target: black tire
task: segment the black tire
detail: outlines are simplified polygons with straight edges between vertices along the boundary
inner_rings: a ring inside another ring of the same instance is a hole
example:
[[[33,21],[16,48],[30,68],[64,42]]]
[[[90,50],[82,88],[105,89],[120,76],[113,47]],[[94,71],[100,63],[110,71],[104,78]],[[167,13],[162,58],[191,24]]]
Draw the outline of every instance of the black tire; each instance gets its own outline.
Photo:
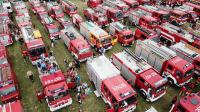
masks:
[[[98,52],[99,52],[99,50],[95,45],[94,47],[95,51]]]
[[[147,96],[145,92],[141,90],[140,89],[140,94],[146,101],[147,97]]]
[[[174,85],[174,81],[170,78],[168,78],[168,81],[169,85]]]

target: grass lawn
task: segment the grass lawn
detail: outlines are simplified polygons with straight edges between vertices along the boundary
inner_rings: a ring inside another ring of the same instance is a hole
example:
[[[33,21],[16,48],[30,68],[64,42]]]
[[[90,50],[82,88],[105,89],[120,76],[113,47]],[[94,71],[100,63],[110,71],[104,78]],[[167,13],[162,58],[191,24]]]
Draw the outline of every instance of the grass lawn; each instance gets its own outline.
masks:
[[[28,61],[24,61],[21,54],[20,46],[19,42],[14,42],[14,44],[8,47],[7,47],[9,52],[9,56],[12,61],[14,68],[15,73],[16,71],[18,82],[19,82],[22,99],[23,104],[25,112],[49,112],[48,106],[44,100],[43,103],[39,103],[37,100],[35,93],[35,89],[40,90],[42,89],[41,85],[36,68]],[[158,111],[159,112],[167,112],[170,108],[170,102],[174,95],[177,95],[178,91],[178,89],[176,88],[168,87],[167,92],[167,94],[162,98],[154,103],[148,103],[142,99],[139,95],[138,100],[138,105],[136,111],[138,112],[142,112],[146,109],[150,108],[150,106],[154,106]],[[94,94],[92,94],[85,98],[82,107],[84,111],[85,112],[103,112],[105,107],[105,105],[102,99],[100,98],[96,98]],[[50,48],[55,56],[57,61],[63,72],[65,72],[66,68],[63,61],[66,57],[72,60],[72,56],[70,54],[66,49],[63,42],[61,40],[57,40],[59,41],[56,41],[56,47],[52,48]],[[32,23],[37,27],[35,28],[39,29],[43,37],[44,43],[50,46],[50,40],[46,31],[43,26],[39,21],[36,15],[35,15],[31,12],[30,14],[32,18]],[[75,100],[75,96],[74,91],[70,91],[71,95],[73,98],[73,103],[71,106],[64,109],[57,111],[60,112],[78,112],[79,106],[79,105]],[[89,80],[85,70],[85,63],[83,63],[78,71],[81,76],[82,82],[86,82],[92,87],[91,83]],[[85,3],[81,0],[70,0],[73,2],[78,6],[78,11],[81,16],[83,16],[82,11],[86,7],[86,3]],[[35,74],[35,82],[31,83],[26,76],[26,72],[31,69]],[[122,50],[122,48],[120,44],[118,44],[113,47],[113,49],[107,52],[106,55],[109,56],[113,53],[118,52]],[[199,90],[199,88],[196,89]]]

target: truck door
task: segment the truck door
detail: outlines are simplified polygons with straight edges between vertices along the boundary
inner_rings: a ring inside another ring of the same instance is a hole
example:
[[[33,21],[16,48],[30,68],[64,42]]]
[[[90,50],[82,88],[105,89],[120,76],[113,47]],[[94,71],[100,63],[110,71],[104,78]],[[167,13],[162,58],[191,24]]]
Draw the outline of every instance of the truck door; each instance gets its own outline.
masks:
[[[143,88],[145,90],[149,89],[148,88],[148,84],[141,76],[137,81],[137,83],[138,87]]]
[[[174,67],[172,65],[168,64],[167,63],[165,70],[164,68],[166,75],[172,74],[171,75],[174,73]]]

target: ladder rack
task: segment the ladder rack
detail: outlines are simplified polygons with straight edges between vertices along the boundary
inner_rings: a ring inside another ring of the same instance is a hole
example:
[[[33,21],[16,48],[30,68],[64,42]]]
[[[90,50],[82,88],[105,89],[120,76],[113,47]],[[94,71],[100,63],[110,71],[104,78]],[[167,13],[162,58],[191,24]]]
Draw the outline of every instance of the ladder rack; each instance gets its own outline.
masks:
[[[143,60],[134,54],[130,49],[126,48],[124,48],[124,51],[134,58],[136,61],[140,62],[144,61]]]

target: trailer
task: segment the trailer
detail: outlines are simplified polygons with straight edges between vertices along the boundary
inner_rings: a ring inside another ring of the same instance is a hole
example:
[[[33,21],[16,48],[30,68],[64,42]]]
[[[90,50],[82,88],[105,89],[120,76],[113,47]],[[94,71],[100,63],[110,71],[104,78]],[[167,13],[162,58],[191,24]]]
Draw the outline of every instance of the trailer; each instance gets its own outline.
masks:
[[[90,20],[96,24],[101,27],[106,27],[104,26],[108,25],[108,19],[106,15],[97,11],[94,10],[90,8],[86,8],[88,9],[83,10],[83,13],[86,19],[89,20]]]
[[[112,55],[111,60],[112,58],[112,63],[116,66],[121,73],[122,75],[125,79],[130,81],[132,85],[138,88],[141,95],[146,101],[153,102],[159,99],[165,95],[166,91],[166,86],[167,80],[166,78],[162,78],[157,71],[155,71],[153,67],[149,65],[146,61],[141,58],[137,56],[131,51],[129,49],[125,49],[123,52],[115,53]]]
[[[110,60],[103,55],[98,57],[97,57],[87,61],[86,66],[87,73],[90,80],[91,81],[92,81],[96,89],[96,93],[100,94],[100,95],[104,101],[104,102],[110,106],[107,110],[114,112],[131,112],[135,110],[136,108],[137,101],[136,100],[136,93],[128,83],[121,77],[120,72],[110,61],[108,61]]]
[[[160,74],[162,76],[168,79],[169,83],[177,85],[179,87],[184,85],[191,81],[192,77],[194,72],[193,73],[194,66],[190,63],[176,55],[176,52],[173,51],[168,48],[157,43],[153,41],[148,39],[143,41],[138,40],[136,44],[135,52],[136,56],[140,57],[140,56],[145,60],[146,60],[148,64],[155,68]]]
[[[199,53],[194,51],[193,49],[197,49],[192,46],[185,44],[187,43],[180,42],[174,45],[170,46],[170,50],[171,49],[176,52],[176,54],[180,57],[193,64],[195,69],[195,70],[194,72],[198,75],[200,75],[200,55]]]
[[[199,112],[200,110],[200,102],[199,104],[200,100],[200,93],[192,93],[190,94],[182,97],[174,104],[173,104],[169,112],[180,112],[178,111],[185,112]]]
[[[6,104],[0,105],[0,112],[24,112],[21,101],[19,100],[12,102]]]
[[[9,30],[8,24],[4,23],[1,23],[0,26],[0,42],[5,46],[11,45],[13,42],[10,29]]]
[[[61,5],[64,11],[65,12],[69,15],[71,16],[72,15],[77,14],[77,9],[78,9],[76,5],[70,1],[68,0],[62,0],[61,3]]]
[[[166,36],[165,38],[168,38],[169,41],[170,39],[171,43],[177,43],[182,41],[183,42],[190,44],[195,47],[198,48],[200,48],[200,37],[191,33],[187,31],[182,29],[182,28],[176,26],[168,23],[164,23],[164,24],[158,26],[157,29],[160,33],[161,31],[167,33],[168,35],[172,35],[171,36],[170,38]]]
[[[22,36],[24,43],[21,47],[22,54],[25,58],[27,56],[34,66],[35,64],[36,66],[36,63],[40,56],[41,55],[43,54],[45,57],[48,57],[47,49],[46,51],[45,45],[41,37],[41,35],[39,31],[40,30],[37,30],[33,29],[31,25],[29,25],[21,27]]]
[[[0,99],[2,103],[6,103],[11,102],[11,101],[20,99],[20,95],[19,88],[15,72],[14,73],[12,66],[10,65],[12,65],[8,57],[8,53],[5,47],[1,42],[0,45],[0,63],[1,61],[0,66]]]
[[[71,25],[71,26],[66,27],[66,29],[61,30],[61,37],[64,42],[64,43],[69,51],[70,51],[74,58],[80,62],[81,62],[85,61],[93,56],[93,53],[91,49],[90,50],[90,45],[88,43],[80,33]]]
[[[123,45],[121,46],[128,46],[133,44],[134,38],[133,32],[126,26],[125,26],[119,22],[112,22],[114,23],[110,23],[109,28],[109,34],[110,34],[115,38],[117,38],[118,42],[119,42]]]
[[[93,48],[94,47],[96,51],[99,51],[100,48],[103,47],[107,50],[111,49],[114,44],[114,43],[111,36],[105,31],[93,23],[91,22],[85,21],[87,22],[82,22],[80,25],[80,32],[86,39],[90,44]]]
[[[135,26],[139,26],[151,29],[156,28],[159,23],[159,20],[151,16],[147,15],[139,9],[133,9],[135,10],[131,10],[129,13],[128,20],[131,25]]]

